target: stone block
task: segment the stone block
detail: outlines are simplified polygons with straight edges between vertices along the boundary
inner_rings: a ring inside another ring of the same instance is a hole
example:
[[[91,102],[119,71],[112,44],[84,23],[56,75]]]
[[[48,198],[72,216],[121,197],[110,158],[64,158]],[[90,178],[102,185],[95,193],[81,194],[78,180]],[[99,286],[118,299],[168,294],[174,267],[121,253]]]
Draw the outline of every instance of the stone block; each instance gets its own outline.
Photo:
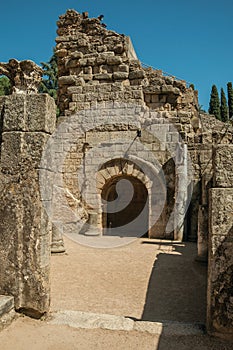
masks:
[[[137,99],[142,99],[143,101],[143,95],[142,90],[138,89],[138,90],[132,92],[132,98]]]
[[[159,95],[157,94],[152,94],[151,97],[151,101],[152,103],[156,103],[160,102],[159,99]]]
[[[123,80],[128,79],[129,74],[126,72],[114,72],[113,75],[113,80]]]
[[[58,79],[59,86],[60,85],[74,85],[76,81],[76,76],[69,75],[67,76],[60,76]]]
[[[100,56],[96,58],[96,64],[99,65],[105,65],[107,60],[106,56]]]
[[[19,172],[21,164],[21,160],[20,147],[22,143],[22,137],[23,133],[19,132],[12,132],[8,133],[3,133],[2,135],[1,156],[1,165],[2,171],[6,171],[11,174]]]
[[[26,123],[25,98],[26,100],[25,95],[17,94],[13,95],[9,95],[5,100],[4,107],[4,116],[3,127],[3,131],[10,131],[14,130],[19,131],[26,130]]]
[[[143,91],[147,94],[154,94],[161,93],[161,87],[158,85],[153,85],[145,87],[144,86]]]
[[[142,70],[134,70],[136,71],[132,71],[129,73],[129,77],[130,81],[132,79],[144,79],[145,75],[145,72]]]
[[[72,94],[72,101],[75,102],[85,102],[85,94]]]
[[[233,186],[233,144],[229,145],[225,144],[227,145],[219,145],[214,149],[213,156],[214,178],[214,185],[217,187],[221,187],[225,188]]]
[[[3,131],[43,131],[48,133],[52,133],[55,129],[56,119],[56,108],[55,104],[54,99],[47,94],[37,94],[29,95],[17,94],[9,95],[5,100],[4,110],[3,127]]]
[[[4,132],[2,135],[2,143],[1,162],[1,166],[4,172],[11,174],[17,173],[18,172],[27,176],[27,172],[31,169],[39,169],[42,155],[44,149],[49,137],[47,134],[40,132],[31,133],[31,132],[26,133],[13,131],[14,132]]]
[[[211,221],[210,226],[212,235],[222,236],[226,236],[231,228],[233,224],[233,188],[214,188],[209,191],[209,197],[211,204]]]
[[[233,311],[232,288],[233,264],[233,188],[214,188],[210,190],[209,203],[209,260],[208,265],[207,318],[207,329],[209,333],[233,339]]]
[[[56,53],[57,57],[62,58],[67,56],[67,52],[69,52],[65,49],[59,49],[61,50],[57,50]]]
[[[1,267],[0,276],[0,293],[4,294],[13,295],[15,299],[15,306],[18,310],[22,309],[31,316],[38,317],[49,310],[49,281],[50,247],[49,243],[50,231],[48,219],[41,203],[37,177],[31,172],[27,179],[16,183],[11,182],[5,185],[0,197],[1,202],[0,213],[0,263]]]
[[[107,57],[106,63],[109,65],[120,65],[122,62],[122,58],[118,56],[111,56]]]
[[[76,94],[81,94],[83,90],[82,86],[72,86],[67,88],[67,92],[69,95]]]
[[[0,318],[5,314],[11,311],[14,307],[14,298],[12,296],[8,296],[0,295]]]
[[[144,97],[146,103],[151,103],[152,97],[152,95],[150,94],[145,94]]]
[[[118,71],[120,72],[124,72],[128,73],[129,71],[129,66],[125,64],[122,64],[118,66]]]
[[[80,66],[79,61],[79,59],[72,58],[68,60],[65,65],[66,68],[71,68],[78,67]]]
[[[99,74],[95,74],[94,77],[95,80],[112,80],[112,74],[105,73],[101,73]]]

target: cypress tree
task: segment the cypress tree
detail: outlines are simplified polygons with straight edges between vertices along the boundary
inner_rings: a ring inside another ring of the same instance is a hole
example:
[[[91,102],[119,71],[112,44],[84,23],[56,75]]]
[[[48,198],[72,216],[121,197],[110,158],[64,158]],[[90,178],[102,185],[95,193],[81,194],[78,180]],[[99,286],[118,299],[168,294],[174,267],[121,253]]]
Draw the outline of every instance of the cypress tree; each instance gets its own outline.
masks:
[[[229,117],[229,119],[233,118],[233,92],[232,83],[230,82],[229,81],[227,85],[228,101]]]
[[[212,87],[210,99],[209,106],[209,113],[214,115],[217,119],[221,120],[220,104],[218,91],[216,85],[213,85]]]
[[[220,105],[221,113],[221,119],[224,123],[225,122],[228,120],[228,110],[226,97],[224,91],[222,87],[221,89],[221,107]]]

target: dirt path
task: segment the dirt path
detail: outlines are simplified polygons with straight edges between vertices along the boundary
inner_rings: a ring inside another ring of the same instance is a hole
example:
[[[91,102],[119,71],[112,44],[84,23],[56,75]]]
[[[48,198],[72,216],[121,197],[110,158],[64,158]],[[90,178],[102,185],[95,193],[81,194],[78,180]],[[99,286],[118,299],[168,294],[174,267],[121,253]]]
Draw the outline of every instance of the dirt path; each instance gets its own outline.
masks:
[[[97,249],[83,246],[73,242],[69,239],[65,239],[67,254],[60,256],[52,256],[52,310],[75,310],[126,316],[144,320],[155,321],[171,320],[185,322],[200,322],[205,323],[206,267],[195,261],[196,253],[196,243],[174,243],[156,240],[138,239],[129,245],[112,249]]]
[[[191,243],[185,244],[143,239],[139,239],[129,245],[113,249],[96,249],[79,245],[65,238],[66,254],[53,256],[51,273],[52,285],[52,302],[51,309],[53,313],[59,310],[72,310],[126,316],[143,321],[156,321],[205,322],[205,312],[206,266],[195,263],[196,245]],[[55,325],[48,322],[48,320],[38,321],[23,317],[19,317],[16,321],[0,333],[0,350],[7,350],[97,350],[126,350],[130,349],[151,350],[208,350],[229,350],[233,347],[229,344],[204,335],[186,335],[180,336],[167,334],[162,331],[158,334],[132,330],[131,331],[98,329],[82,329],[60,324]]]

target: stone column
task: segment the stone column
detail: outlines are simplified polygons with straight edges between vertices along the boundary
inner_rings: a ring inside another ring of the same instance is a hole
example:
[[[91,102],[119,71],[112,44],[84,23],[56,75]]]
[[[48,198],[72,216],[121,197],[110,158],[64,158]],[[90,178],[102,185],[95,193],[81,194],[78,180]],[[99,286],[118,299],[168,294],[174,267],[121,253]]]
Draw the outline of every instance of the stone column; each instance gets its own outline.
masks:
[[[51,249],[51,253],[64,253],[65,251],[65,249],[63,237],[61,230],[55,225],[53,223],[52,228],[52,234]]]
[[[34,317],[39,317],[49,310],[50,298],[50,281],[49,277],[50,267],[50,246],[51,226],[43,205],[43,199],[40,194],[39,177],[41,156],[46,143],[55,128],[56,118],[56,110],[54,100],[46,94],[14,94],[3,98],[1,115],[2,119],[0,179],[0,294],[14,296],[16,309]],[[52,200],[48,196],[47,200]]]
[[[102,234],[102,228],[100,227],[99,218],[100,216],[98,212],[94,210],[89,210],[88,214],[87,229],[84,234],[87,236],[98,236]]]
[[[174,220],[175,229],[174,230],[174,240],[183,241],[184,224],[184,220],[186,212],[187,196],[188,181],[187,166],[187,145],[184,144],[182,149],[179,143],[176,154],[176,191],[175,195],[176,197],[175,201]]]
[[[196,260],[202,262],[207,262],[208,258],[208,221],[209,213],[208,192],[212,182],[213,173],[212,164],[212,146],[204,144],[200,150],[199,164],[200,168],[201,176],[201,196],[200,200],[201,204],[199,205],[198,218],[198,254]]]
[[[208,206],[205,204],[201,204],[203,205],[199,205],[198,220],[198,240],[197,244],[198,252],[196,259],[198,261],[203,262],[207,262],[208,256],[208,216],[209,212],[208,211]]]

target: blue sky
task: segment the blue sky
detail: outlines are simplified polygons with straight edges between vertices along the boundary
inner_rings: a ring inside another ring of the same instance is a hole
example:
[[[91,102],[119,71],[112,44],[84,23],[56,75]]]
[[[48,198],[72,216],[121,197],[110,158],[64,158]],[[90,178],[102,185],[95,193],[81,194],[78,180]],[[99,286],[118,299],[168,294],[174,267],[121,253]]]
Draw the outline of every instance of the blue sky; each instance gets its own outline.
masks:
[[[0,61],[5,62],[11,58],[24,59],[32,59],[38,64],[43,61],[48,61],[52,53],[52,49],[55,45],[56,29],[56,22],[61,14],[65,13],[68,8],[74,9],[80,12],[88,11],[90,16],[104,15],[104,21],[108,28],[130,36],[139,58],[142,62],[164,71],[194,84],[199,91],[199,103],[207,109],[212,84],[216,84],[219,89],[222,87],[226,90],[227,81],[233,81],[233,0],[197,0],[193,1],[181,0],[146,0],[142,1],[132,0],[119,0],[115,1],[107,0],[41,0],[37,1],[31,0],[4,0],[1,4],[0,39],[1,44]]]

